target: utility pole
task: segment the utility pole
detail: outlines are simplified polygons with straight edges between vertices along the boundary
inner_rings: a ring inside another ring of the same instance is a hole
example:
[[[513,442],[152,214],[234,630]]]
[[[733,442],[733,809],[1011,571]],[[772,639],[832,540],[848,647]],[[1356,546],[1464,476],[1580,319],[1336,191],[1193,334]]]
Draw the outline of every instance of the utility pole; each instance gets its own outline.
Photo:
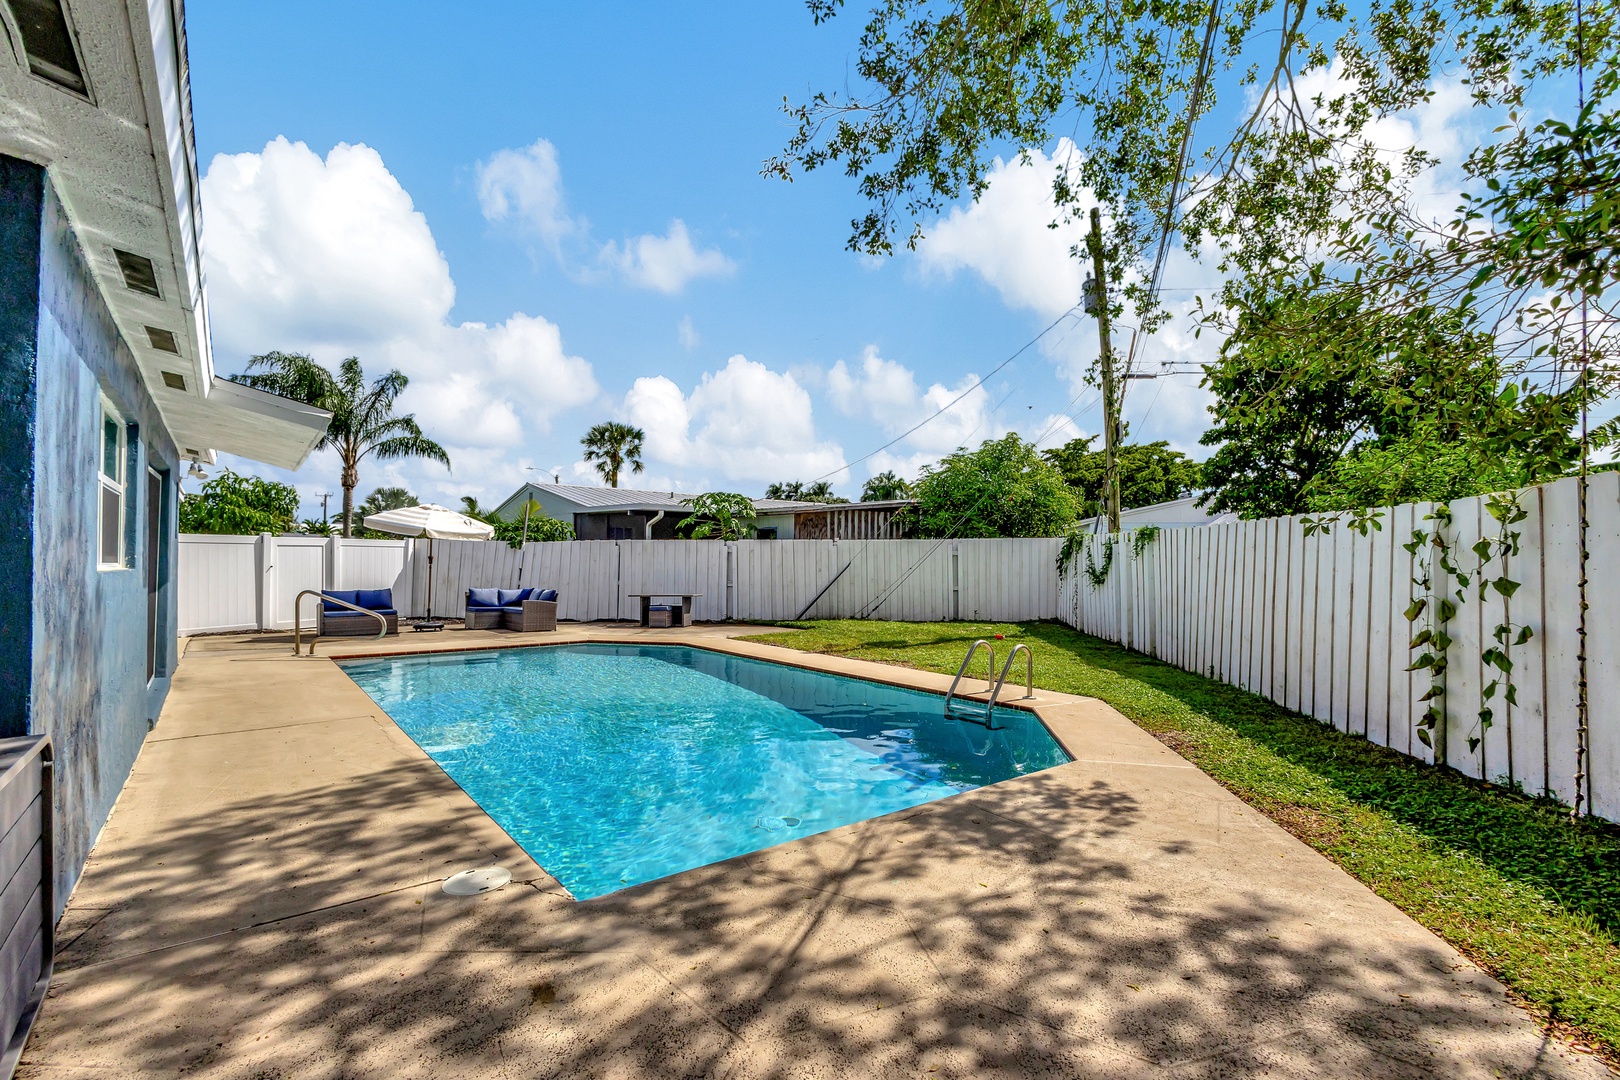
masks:
[[[1120,485],[1116,450],[1119,432],[1118,401],[1111,348],[1107,284],[1100,221],[1100,208],[1093,207],[1090,214],[1091,229],[1087,241],[1093,264],[1093,274],[1088,276],[1085,286],[1084,305],[1087,312],[1095,315],[1098,323],[1100,346],[1100,371],[1103,395],[1105,470],[1103,495],[1110,534],[1120,532]]]
[[[332,496],[328,493],[324,493],[320,496],[323,506],[323,524],[329,524],[328,501]]]

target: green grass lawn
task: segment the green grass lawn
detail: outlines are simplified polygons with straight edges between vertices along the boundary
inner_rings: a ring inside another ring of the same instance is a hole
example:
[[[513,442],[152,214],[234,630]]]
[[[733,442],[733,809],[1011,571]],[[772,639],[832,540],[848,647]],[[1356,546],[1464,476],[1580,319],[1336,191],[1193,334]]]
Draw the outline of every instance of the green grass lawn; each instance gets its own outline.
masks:
[[[1542,1019],[1615,1063],[1620,1062],[1620,826],[1569,822],[1566,808],[1472,781],[1322,725],[1260,698],[1053,623],[997,624],[830,621],[788,624],[797,630],[753,638],[764,643],[954,674],[970,641],[996,633],[1034,645],[1039,687],[1104,700],[1495,975]]]

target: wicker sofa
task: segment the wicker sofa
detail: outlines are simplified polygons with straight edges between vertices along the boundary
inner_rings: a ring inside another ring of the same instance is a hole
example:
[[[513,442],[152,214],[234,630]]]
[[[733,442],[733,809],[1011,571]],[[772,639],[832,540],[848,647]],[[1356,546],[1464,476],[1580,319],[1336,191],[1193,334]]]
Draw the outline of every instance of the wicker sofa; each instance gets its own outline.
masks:
[[[470,629],[490,629],[498,625],[507,630],[518,632],[550,632],[556,629],[558,592],[553,589],[476,589],[469,589],[467,594],[465,628]]]
[[[398,612],[394,607],[390,588],[375,590],[323,590],[323,599],[317,618],[317,635],[322,636],[376,636],[377,621],[369,615],[349,609],[331,601],[340,600],[372,611],[386,619],[388,634],[398,634]]]

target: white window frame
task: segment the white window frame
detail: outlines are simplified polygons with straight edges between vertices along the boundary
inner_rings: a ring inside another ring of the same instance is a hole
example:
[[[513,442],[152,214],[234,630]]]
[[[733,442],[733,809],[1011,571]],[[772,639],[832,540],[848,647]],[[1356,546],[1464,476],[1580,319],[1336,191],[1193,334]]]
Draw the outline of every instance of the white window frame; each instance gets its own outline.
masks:
[[[97,485],[96,489],[97,525],[94,542],[98,570],[126,570],[125,531],[126,503],[129,494],[126,474],[129,470],[128,453],[128,428],[120,414],[106,397],[101,396],[96,443],[97,451]],[[105,527],[106,502],[103,494],[109,490],[117,495],[117,549],[115,561],[105,561],[102,543]],[[105,471],[105,429],[109,420],[113,422],[118,432],[116,465],[121,476],[109,476]]]

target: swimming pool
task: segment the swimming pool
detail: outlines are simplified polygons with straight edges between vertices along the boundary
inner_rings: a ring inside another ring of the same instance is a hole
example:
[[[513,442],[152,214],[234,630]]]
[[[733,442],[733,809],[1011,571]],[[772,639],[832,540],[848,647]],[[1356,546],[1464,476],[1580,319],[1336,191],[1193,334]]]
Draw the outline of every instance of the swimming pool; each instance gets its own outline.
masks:
[[[998,708],[999,731],[944,717],[936,695],[683,646],[585,644],[353,661],[341,666],[509,835],[580,900],[1068,762],[1068,757],[1033,713]]]

